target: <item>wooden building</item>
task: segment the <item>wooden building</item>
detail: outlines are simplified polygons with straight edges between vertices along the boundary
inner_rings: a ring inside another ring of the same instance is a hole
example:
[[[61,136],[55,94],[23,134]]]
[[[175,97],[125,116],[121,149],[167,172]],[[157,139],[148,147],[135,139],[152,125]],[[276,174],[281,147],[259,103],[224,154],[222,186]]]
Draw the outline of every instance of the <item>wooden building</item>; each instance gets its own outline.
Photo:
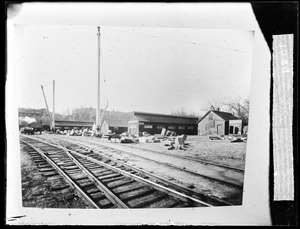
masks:
[[[177,116],[171,115],[159,114],[140,112],[133,112],[132,116],[128,122],[128,130],[129,134],[137,135],[141,135],[142,132],[146,132],[152,135],[155,134],[160,134],[163,128],[167,130],[174,131],[179,135],[183,134],[190,135],[197,135],[197,123],[198,119],[197,117]]]
[[[117,111],[113,111],[111,112],[107,112],[104,116],[104,120],[101,127],[101,132],[104,134],[108,134],[109,130],[112,133],[120,134],[128,131],[128,122],[131,117],[132,113],[130,112],[123,112]]]
[[[198,135],[213,135],[215,134],[220,135],[237,134],[241,134],[243,129],[243,124],[242,120],[230,113],[221,111],[219,109],[215,110],[214,107],[211,107],[211,110],[206,113],[198,122]]]
[[[88,128],[91,129],[94,123],[95,122],[90,122],[74,121],[65,121],[55,120],[55,126],[57,129],[66,130],[70,130],[74,128],[80,129],[84,128]]]
[[[111,132],[112,133],[121,134],[128,131],[128,120],[117,120],[113,119],[109,120],[110,119],[105,119],[101,127],[101,133],[106,134],[108,134],[110,130]]]

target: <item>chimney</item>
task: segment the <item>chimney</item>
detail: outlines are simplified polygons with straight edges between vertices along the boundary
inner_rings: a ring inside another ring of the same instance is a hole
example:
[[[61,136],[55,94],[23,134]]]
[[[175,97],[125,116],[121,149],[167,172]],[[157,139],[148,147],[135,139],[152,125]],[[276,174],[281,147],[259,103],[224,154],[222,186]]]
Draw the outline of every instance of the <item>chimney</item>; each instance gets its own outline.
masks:
[[[215,110],[214,106],[212,106],[211,105],[210,110]]]
[[[217,111],[220,111],[220,109],[221,108],[217,107]]]

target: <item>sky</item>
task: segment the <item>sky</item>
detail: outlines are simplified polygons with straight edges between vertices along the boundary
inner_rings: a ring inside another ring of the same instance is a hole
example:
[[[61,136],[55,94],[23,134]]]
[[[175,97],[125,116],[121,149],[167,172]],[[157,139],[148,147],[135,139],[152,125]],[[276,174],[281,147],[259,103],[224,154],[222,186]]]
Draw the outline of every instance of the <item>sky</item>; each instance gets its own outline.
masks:
[[[111,26],[101,26],[100,59],[100,105],[103,109],[108,100],[108,110],[130,111],[140,111],[156,113],[170,113],[177,110],[193,111],[200,114],[205,113],[210,101],[217,100],[225,100],[238,97],[246,97],[250,95],[250,90],[253,44],[254,35],[253,31],[220,29],[141,27]],[[53,111],[53,81],[55,81],[55,112],[60,113],[80,107],[97,107],[98,40],[97,35],[97,26],[55,25],[24,25],[15,24],[15,61],[17,81],[17,93],[18,107],[33,108],[46,108],[40,85],[43,85],[49,109]]]

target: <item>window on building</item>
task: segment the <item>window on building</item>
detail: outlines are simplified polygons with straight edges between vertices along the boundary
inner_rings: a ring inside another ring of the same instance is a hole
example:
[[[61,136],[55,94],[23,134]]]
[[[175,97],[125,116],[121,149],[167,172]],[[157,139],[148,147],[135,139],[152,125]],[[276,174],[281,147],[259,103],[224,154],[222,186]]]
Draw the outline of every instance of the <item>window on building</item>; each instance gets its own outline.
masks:
[[[185,129],[185,126],[180,126],[177,128],[181,129]]]
[[[195,128],[193,127],[195,126],[188,126],[188,130],[189,128],[190,130]]]
[[[157,125],[157,129],[161,129],[165,128],[164,125]]]
[[[175,127],[176,126],[168,126],[168,129],[172,130],[173,129],[174,131]]]
[[[149,125],[144,125],[144,128],[147,129],[152,129],[153,127],[153,125],[151,125],[147,124]]]
[[[215,127],[215,120],[210,120],[209,123],[210,128],[211,127]]]

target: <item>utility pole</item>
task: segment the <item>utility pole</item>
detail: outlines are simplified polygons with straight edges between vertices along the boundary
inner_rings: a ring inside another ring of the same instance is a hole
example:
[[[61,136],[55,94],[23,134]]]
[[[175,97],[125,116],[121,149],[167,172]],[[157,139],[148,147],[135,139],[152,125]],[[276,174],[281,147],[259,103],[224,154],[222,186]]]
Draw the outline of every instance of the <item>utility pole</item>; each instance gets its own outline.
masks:
[[[53,117],[52,118],[53,124],[52,124],[54,132],[55,132],[55,82],[53,79],[53,115],[52,113]]]
[[[100,28],[98,25],[97,29],[98,27],[98,34],[97,32],[98,38],[98,77],[97,94],[97,103],[96,120],[96,124],[98,128],[100,125],[100,36],[101,36],[100,32]]]
[[[51,118],[50,114],[46,99],[43,88],[42,84],[41,86],[42,91],[44,98],[45,102],[48,114],[48,117],[50,125],[50,129],[53,129],[53,126],[51,120],[50,116]]]

